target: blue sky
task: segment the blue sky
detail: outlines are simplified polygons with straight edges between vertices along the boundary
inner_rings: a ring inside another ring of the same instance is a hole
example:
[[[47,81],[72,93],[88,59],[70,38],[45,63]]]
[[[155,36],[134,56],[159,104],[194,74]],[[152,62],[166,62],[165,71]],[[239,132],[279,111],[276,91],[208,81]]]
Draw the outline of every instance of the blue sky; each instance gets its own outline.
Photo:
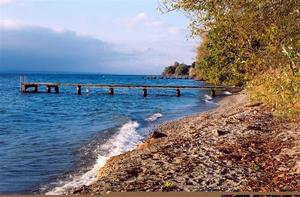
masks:
[[[194,60],[196,47],[199,41],[189,37],[188,20],[182,13],[178,12],[163,14],[158,10],[160,0],[0,0],[0,71],[44,71],[89,72],[132,74],[159,74],[165,66],[169,65],[176,61],[190,63]]]

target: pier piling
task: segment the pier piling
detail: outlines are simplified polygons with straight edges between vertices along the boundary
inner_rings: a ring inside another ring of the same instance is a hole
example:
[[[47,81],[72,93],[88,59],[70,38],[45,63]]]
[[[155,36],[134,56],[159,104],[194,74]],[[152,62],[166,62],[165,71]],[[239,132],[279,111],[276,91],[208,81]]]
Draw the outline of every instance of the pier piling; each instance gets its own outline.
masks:
[[[110,95],[114,95],[114,89],[113,88],[109,88],[109,93]]]
[[[147,88],[143,88],[143,96],[146,97],[147,97]]]
[[[77,94],[80,95],[81,95],[81,85],[78,85],[77,88]]]
[[[211,89],[211,97],[216,97],[216,91],[213,89]]]
[[[35,85],[33,90],[36,94],[38,91],[38,87],[39,86]]]
[[[55,93],[59,93],[59,86],[57,85],[54,86]]]
[[[181,92],[179,88],[177,88],[176,91],[176,96],[179,97],[181,96]]]
[[[47,93],[51,93],[51,86],[49,85],[47,85],[46,88]]]

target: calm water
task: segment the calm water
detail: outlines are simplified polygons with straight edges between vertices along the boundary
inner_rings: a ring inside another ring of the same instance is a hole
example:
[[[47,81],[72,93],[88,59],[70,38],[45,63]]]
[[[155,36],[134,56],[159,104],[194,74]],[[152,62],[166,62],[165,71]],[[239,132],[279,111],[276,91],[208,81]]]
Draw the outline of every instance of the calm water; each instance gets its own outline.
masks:
[[[0,74],[0,194],[19,194],[36,193],[59,194],[72,187],[88,184],[95,179],[94,175],[109,157],[131,149],[147,135],[152,127],[164,121],[178,118],[186,115],[216,107],[215,104],[204,102],[204,95],[209,92],[197,90],[182,91],[182,97],[176,97],[174,90],[153,91],[149,90],[149,96],[144,99],[141,95],[141,90],[132,89],[128,90],[116,88],[114,96],[107,95],[107,90],[89,89],[89,96],[83,88],[83,96],[75,95],[75,88],[62,88],[60,94],[23,94],[19,92],[19,75],[11,74]],[[68,75],[60,74],[46,75],[32,74],[27,76],[29,81],[66,82],[121,84],[193,85],[203,85],[203,82],[197,82],[190,80],[148,80],[143,76],[99,75]]]

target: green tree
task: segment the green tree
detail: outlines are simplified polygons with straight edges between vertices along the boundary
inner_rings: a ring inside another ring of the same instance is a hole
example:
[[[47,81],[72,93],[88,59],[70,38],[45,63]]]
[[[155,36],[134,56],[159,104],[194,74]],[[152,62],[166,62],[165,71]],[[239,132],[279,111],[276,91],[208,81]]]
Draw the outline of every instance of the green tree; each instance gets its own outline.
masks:
[[[189,66],[182,64],[180,64],[180,65],[176,67],[175,74],[176,76],[180,76],[189,75]]]
[[[173,66],[169,66],[165,68],[162,75],[166,76],[170,76],[175,74],[175,69],[177,68]]]

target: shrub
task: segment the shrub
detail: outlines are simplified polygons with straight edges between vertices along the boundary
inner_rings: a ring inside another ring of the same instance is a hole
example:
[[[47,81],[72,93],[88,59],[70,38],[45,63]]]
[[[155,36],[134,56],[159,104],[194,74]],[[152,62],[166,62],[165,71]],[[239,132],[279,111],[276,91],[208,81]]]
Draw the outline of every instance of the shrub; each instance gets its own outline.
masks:
[[[248,89],[250,93],[252,99],[255,100],[261,101],[273,107],[276,112],[280,115],[284,117],[291,118],[300,118],[300,72],[294,73],[293,75],[289,69],[284,70],[280,69],[275,70],[271,70],[259,76],[249,83]]]

